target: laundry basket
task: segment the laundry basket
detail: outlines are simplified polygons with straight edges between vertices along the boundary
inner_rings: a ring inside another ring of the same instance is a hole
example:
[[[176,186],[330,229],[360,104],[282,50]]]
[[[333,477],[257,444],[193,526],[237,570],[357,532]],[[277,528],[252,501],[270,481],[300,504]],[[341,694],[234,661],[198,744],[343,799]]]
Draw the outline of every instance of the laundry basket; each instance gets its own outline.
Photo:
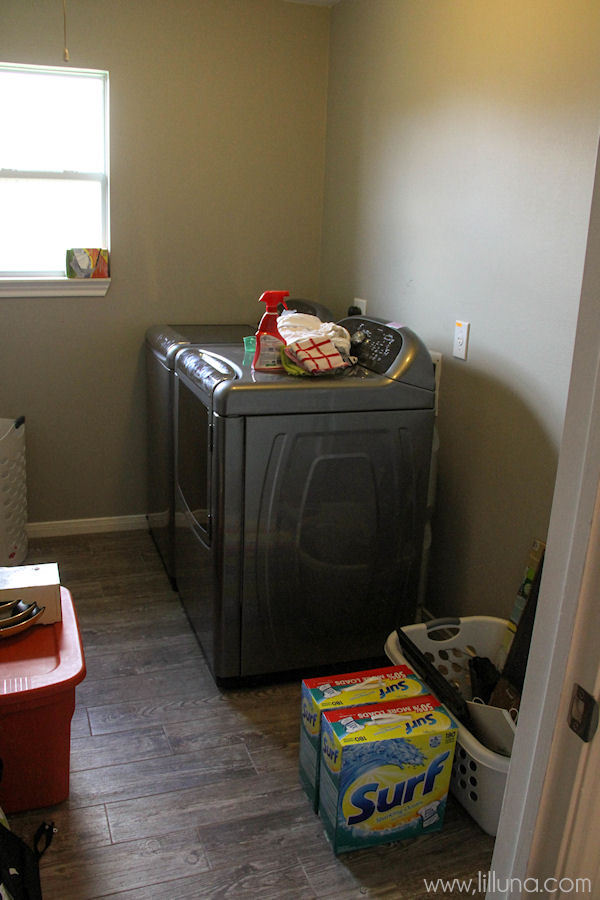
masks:
[[[0,566],[9,566],[21,564],[27,555],[28,544],[26,531],[27,517],[25,447],[25,418],[21,417],[16,419],[0,419]]]
[[[457,686],[466,699],[471,699],[469,659],[472,655],[487,657],[499,664],[503,640],[508,623],[506,619],[484,616],[471,616],[459,618],[433,620],[426,623],[406,626],[401,629],[449,681]],[[486,833],[495,836],[500,816],[510,759],[488,749],[463,725],[459,723],[457,744],[450,787],[453,794]],[[391,632],[385,644],[386,655],[395,664],[406,664],[396,632]]]

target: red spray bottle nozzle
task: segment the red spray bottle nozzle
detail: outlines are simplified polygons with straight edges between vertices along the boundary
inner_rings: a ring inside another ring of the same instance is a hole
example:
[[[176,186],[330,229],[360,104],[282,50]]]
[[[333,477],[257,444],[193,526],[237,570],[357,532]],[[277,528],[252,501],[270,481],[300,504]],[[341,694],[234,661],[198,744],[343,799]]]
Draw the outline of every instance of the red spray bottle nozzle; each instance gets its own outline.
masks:
[[[281,303],[287,310],[287,307],[284,298],[289,296],[289,291],[265,291],[258,300],[266,303],[267,312],[277,312],[278,303]]]

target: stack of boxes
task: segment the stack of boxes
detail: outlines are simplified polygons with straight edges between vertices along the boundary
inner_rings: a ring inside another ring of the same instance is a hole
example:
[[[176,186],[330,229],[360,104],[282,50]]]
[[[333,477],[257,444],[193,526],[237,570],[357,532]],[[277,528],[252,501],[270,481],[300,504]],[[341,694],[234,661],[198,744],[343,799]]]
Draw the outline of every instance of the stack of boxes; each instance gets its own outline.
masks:
[[[315,810],[321,815],[326,832],[336,853],[420,835],[438,830],[442,827],[458,728],[452,717],[408,666],[403,665],[330,677],[305,679],[302,684],[302,718],[300,742],[300,780]]]

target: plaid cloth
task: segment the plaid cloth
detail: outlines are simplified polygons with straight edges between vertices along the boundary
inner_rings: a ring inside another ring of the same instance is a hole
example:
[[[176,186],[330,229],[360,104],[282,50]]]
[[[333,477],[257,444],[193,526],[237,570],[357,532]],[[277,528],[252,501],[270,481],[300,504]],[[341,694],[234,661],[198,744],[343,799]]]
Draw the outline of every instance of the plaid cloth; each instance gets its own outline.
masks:
[[[287,355],[310,373],[318,374],[335,371],[348,366],[349,362],[344,359],[329,338],[307,337],[289,345],[284,349]]]

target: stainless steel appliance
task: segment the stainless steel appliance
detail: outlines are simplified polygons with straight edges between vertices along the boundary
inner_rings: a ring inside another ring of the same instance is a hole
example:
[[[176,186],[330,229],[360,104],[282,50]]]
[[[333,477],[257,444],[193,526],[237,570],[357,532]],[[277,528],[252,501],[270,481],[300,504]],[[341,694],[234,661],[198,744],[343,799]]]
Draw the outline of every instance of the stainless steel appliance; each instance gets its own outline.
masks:
[[[145,344],[147,392],[147,439],[148,443],[147,478],[147,521],[156,546],[171,581],[175,584],[174,539],[174,435],[173,431],[174,389],[174,362],[176,354],[182,347],[203,343],[216,344],[239,340],[254,333],[254,327],[249,325],[169,324],[153,326],[147,330]]]
[[[148,449],[147,472],[147,519],[153,539],[172,583],[176,587],[174,552],[174,441],[173,428],[174,362],[176,354],[182,347],[233,342],[241,342],[244,336],[254,335],[256,324],[161,324],[150,327],[146,332],[145,347],[147,394],[147,431]],[[318,316],[323,320],[331,320],[332,314],[328,307],[314,301],[297,298],[288,298],[288,308]]]
[[[344,375],[307,377],[255,373],[239,344],[180,349],[175,359],[176,479],[175,543],[177,583],[182,601],[216,679],[236,678],[380,657],[386,637],[399,623],[415,621],[434,419],[434,368],[428,351],[415,333],[357,315],[340,322],[350,331],[358,364]]]

